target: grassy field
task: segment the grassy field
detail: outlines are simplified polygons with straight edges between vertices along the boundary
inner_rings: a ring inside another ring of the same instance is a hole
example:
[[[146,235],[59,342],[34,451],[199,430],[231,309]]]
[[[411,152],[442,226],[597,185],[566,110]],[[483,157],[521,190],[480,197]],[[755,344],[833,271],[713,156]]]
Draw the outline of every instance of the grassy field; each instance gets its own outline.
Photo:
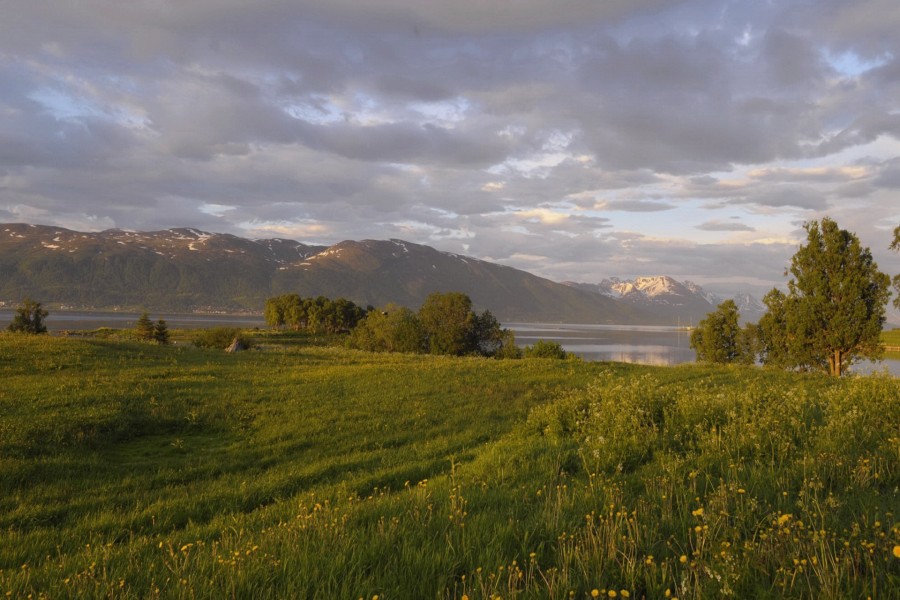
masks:
[[[360,353],[293,339],[261,338],[260,349],[233,355],[179,345],[166,347],[109,339],[0,336],[0,597],[95,598],[451,598],[734,597],[898,598],[900,583],[900,381],[881,377],[840,381],[747,368],[651,367],[549,360],[506,361]]]

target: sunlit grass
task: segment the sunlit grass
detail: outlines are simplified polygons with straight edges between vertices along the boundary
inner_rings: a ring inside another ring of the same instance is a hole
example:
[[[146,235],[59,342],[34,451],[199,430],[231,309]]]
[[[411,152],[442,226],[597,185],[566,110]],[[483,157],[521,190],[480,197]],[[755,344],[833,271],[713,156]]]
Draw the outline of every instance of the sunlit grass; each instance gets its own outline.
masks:
[[[86,597],[513,598],[897,597],[900,586],[900,383],[881,377],[841,381],[762,370],[689,366],[666,368],[544,360],[505,361],[359,353],[306,343],[298,335],[288,347],[263,339],[258,350],[238,354],[125,342],[0,336],[0,532],[0,597]]]

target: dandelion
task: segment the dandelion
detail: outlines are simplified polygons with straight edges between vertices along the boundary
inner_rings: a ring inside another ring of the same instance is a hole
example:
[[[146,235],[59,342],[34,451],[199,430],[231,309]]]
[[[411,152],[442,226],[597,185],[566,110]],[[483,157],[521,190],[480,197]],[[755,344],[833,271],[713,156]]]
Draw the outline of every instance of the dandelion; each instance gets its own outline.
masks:
[[[893,548],[892,552],[894,557],[900,559],[900,545],[895,545]]]
[[[600,591],[596,588],[591,591],[591,597],[594,598],[598,598],[600,595]]]
[[[687,562],[688,558],[686,555],[682,555],[679,557],[679,561],[682,565],[683,564]]]
[[[616,598],[617,596],[617,592],[614,590],[609,590],[607,594],[609,598]]]
[[[692,510],[692,515],[696,517],[702,517],[704,513],[704,511],[703,507],[701,507],[697,509],[693,511]]]
[[[782,526],[792,519],[792,515],[790,514],[784,514],[779,517],[777,522],[779,526]]]
[[[627,590],[624,589],[620,590],[620,595],[624,598],[629,598],[630,596],[630,592]]]

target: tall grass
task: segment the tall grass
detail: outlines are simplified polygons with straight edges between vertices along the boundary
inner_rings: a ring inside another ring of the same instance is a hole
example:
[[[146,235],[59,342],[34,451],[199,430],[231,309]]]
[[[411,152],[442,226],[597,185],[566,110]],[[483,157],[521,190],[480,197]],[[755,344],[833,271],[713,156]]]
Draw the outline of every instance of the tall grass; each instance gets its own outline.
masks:
[[[897,598],[900,585],[900,383],[879,376],[842,381],[752,369],[697,367],[662,368],[535,360],[514,361],[369,354],[297,344],[231,355],[211,351],[99,341],[37,339],[4,336],[0,338],[0,487],[0,593],[14,597],[213,598],[229,597],[384,598],[756,597]]]

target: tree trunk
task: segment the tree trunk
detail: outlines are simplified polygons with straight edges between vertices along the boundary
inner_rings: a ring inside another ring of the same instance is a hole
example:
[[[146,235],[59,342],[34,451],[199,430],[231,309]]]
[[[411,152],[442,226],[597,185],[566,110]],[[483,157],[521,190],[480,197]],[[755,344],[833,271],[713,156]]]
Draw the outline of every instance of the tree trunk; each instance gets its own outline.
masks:
[[[833,376],[840,377],[842,373],[842,351],[838,350],[834,350],[832,357],[829,358],[829,362],[830,374]]]

